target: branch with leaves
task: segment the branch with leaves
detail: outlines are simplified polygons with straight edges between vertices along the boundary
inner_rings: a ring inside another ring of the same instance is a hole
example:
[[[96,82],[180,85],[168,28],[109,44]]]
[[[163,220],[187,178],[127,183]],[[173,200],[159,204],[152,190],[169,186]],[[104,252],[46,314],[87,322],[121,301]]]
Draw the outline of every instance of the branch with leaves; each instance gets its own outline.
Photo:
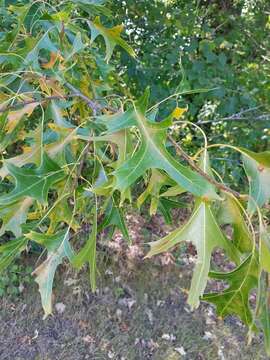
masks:
[[[31,4],[8,8],[15,20],[1,43],[1,82],[0,139],[2,156],[0,206],[1,234],[8,241],[0,239],[0,272],[35,242],[45,250],[46,258],[33,273],[39,286],[45,317],[52,313],[53,279],[59,265],[66,259],[76,270],[88,263],[92,290],[96,290],[96,265],[98,234],[108,228],[113,232],[117,227],[130,244],[130,239],[125,220],[125,209],[128,202],[137,208],[150,201],[150,215],[161,212],[166,221],[170,222],[172,209],[180,205],[182,193],[190,193],[196,199],[192,214],[186,223],[151,245],[146,258],[171,249],[184,241],[191,241],[197,250],[197,258],[188,298],[188,302],[192,309],[198,308],[201,299],[215,304],[220,317],[235,313],[253,331],[257,325],[265,334],[267,350],[270,354],[268,291],[264,281],[270,271],[270,234],[262,210],[270,198],[270,151],[257,153],[241,148],[233,148],[240,152],[249,188],[248,195],[233,190],[214,177],[209,149],[215,146],[202,146],[200,160],[196,161],[182,149],[181,139],[174,140],[169,131],[185,110],[178,107],[161,122],[156,118],[160,105],[180,94],[174,94],[153,106],[149,105],[150,90],[148,88],[137,101],[128,101],[119,93],[119,76],[113,77],[114,68],[108,64],[116,46],[134,56],[134,50],[121,38],[122,26],[106,28],[99,18],[92,18],[92,14],[108,16],[108,10],[103,6],[90,3],[68,1],[70,10],[66,11],[63,3],[51,7],[46,3],[38,3],[37,19],[32,24]],[[212,255],[216,248],[221,248],[235,267],[231,272],[218,273],[211,269]],[[204,294],[207,283],[210,278],[228,282],[229,287],[218,293]],[[249,296],[254,289],[258,289],[256,310],[249,305]],[[78,235],[87,227],[87,236],[82,246]],[[230,238],[223,232],[223,225],[229,225],[233,231]],[[196,90],[188,90],[189,95],[195,95]],[[102,57],[105,43],[106,57]]]

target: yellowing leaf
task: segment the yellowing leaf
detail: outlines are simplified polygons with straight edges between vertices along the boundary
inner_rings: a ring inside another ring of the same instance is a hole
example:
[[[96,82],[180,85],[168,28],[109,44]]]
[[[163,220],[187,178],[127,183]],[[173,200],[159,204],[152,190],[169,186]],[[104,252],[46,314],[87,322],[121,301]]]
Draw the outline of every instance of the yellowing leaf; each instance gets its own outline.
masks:
[[[53,68],[53,67],[58,59],[61,61],[64,60],[62,56],[61,56],[59,52],[58,53],[52,52],[51,52],[50,56],[50,60],[46,63],[42,64],[42,67],[45,69],[49,69]]]
[[[55,78],[47,78],[44,76],[42,77],[40,77],[38,81],[41,89],[44,93],[50,96],[50,95],[63,96],[63,100],[64,99],[65,93],[64,88],[63,90],[59,83]]]
[[[172,123],[170,117],[161,122],[154,122],[150,121],[146,118],[145,113],[149,95],[149,91],[146,91],[139,101],[135,104],[134,109],[130,109],[123,113],[120,113],[109,116],[105,115],[98,118],[98,121],[107,127],[109,134],[120,130],[129,128],[136,125],[141,135],[141,143],[137,151],[115,170],[113,174],[115,177],[115,188],[122,192],[128,188],[141,176],[149,169],[159,169],[165,171],[169,177],[175,181],[179,186],[197,196],[204,196],[209,199],[220,199],[216,193],[213,185],[200,175],[181,163],[170,154],[166,147],[167,133],[167,129]]]
[[[177,120],[181,118],[183,114],[187,111],[187,108],[182,108],[176,107],[172,113],[173,118],[176,118]]]
[[[30,197],[26,197],[26,198],[20,201],[15,203],[8,206],[0,207],[0,219],[2,219],[2,225],[0,229],[0,236],[4,234],[6,230],[7,231],[11,231],[16,237],[18,237],[22,235],[21,224],[25,224],[27,217],[27,213],[29,209],[33,202],[33,201]]]
[[[21,167],[29,163],[39,165],[41,157],[40,134],[40,129],[38,129],[29,137],[34,139],[32,147],[23,146],[23,153],[17,156],[7,159],[3,160],[3,165],[0,169],[0,176],[3,180],[6,176],[10,174],[8,166],[9,164]],[[66,145],[72,142],[72,140],[76,138],[76,132],[72,129],[64,128],[55,124],[49,124],[49,127],[53,130],[58,132],[59,138],[58,140],[50,144],[44,146],[45,150],[51,158],[61,159]]]
[[[269,201],[270,197],[270,151],[267,151],[259,153],[255,153],[242,148],[239,149],[243,154],[244,167],[249,180],[250,188],[249,193],[250,197],[248,205],[248,212],[253,213],[256,209],[256,204],[260,207]]]
[[[74,230],[75,233],[80,227],[78,223],[74,218],[73,220],[72,211],[66,199],[63,199],[54,206],[48,217],[50,220],[50,225],[48,229],[48,233],[53,233],[59,223],[65,223],[70,226],[72,230]],[[62,189],[59,185],[58,188],[60,191],[59,186]]]
[[[68,237],[68,232],[60,232],[59,234],[53,235],[46,235],[34,233],[30,233],[29,237],[34,241],[37,236],[37,242],[43,244],[48,247],[48,254],[47,258],[33,273],[36,277],[35,281],[38,283],[41,296],[42,305],[44,310],[44,318],[45,318],[52,313],[52,291],[54,276],[57,268],[62,262],[65,257],[72,258],[73,254],[69,244]]]
[[[6,127],[7,133],[9,133],[13,130],[24,115],[30,116],[34,110],[39,104],[40,103],[36,102],[34,103],[28,104],[22,107],[21,109],[13,111],[10,111],[8,115],[8,122]]]
[[[153,168],[152,172],[151,177],[147,186],[147,187],[143,193],[138,197],[137,202],[137,206],[140,208],[142,204],[146,201],[149,196],[151,197],[150,212],[150,216],[155,215],[158,207],[159,201],[160,191],[163,185],[174,185],[174,182],[170,180],[170,178],[164,174]]]
[[[41,157],[41,146],[40,142],[41,138],[41,132],[39,127],[38,129],[28,134],[27,138],[32,139],[33,139],[33,144],[31,147],[25,146],[23,148],[23,153],[14,157],[7,159],[3,160],[3,165],[0,170],[0,176],[2,179],[6,177],[9,173],[8,164],[10,164],[14,165],[18,167],[22,167],[28,163],[39,165]]]
[[[112,28],[105,28],[101,23],[99,17],[97,17],[93,22],[89,20],[89,24],[91,31],[91,42],[92,44],[99,35],[103,36],[105,42],[106,48],[106,55],[105,59],[108,63],[112,55],[114,49],[116,45],[120,46],[125,50],[132,56],[134,57],[136,56],[134,50],[122,39],[120,35],[123,30],[123,26],[121,25],[116,26]]]
[[[0,176],[1,178],[5,178],[9,173],[8,164],[10,164],[14,165],[18,167],[22,167],[24,165],[28,163],[36,164],[39,163],[40,159],[40,146],[39,146],[35,143],[33,147],[34,148],[31,148],[27,147],[23,148],[23,154],[14,157],[9,159],[5,159],[2,167],[0,170]]]

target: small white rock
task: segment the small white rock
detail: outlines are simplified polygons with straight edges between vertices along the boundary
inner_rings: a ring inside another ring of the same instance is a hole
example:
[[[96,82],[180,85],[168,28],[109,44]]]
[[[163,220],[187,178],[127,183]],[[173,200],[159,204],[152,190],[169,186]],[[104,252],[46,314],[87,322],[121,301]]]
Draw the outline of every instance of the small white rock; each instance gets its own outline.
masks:
[[[127,303],[128,309],[131,310],[131,309],[136,302],[136,300],[132,299],[130,300],[128,300]]]
[[[105,274],[105,275],[112,276],[113,274],[112,270],[111,269],[106,269]]]
[[[146,309],[145,311],[149,321],[152,326],[153,323],[153,318],[154,318],[152,310],[150,308],[146,308]]]
[[[184,356],[186,355],[186,351],[184,350],[183,346],[179,347],[174,348],[174,352],[175,351],[181,355]]]
[[[176,340],[176,337],[172,334],[163,334],[161,338],[164,340],[168,341],[172,341]]]
[[[34,337],[33,335],[32,340],[34,340],[38,338],[39,333],[37,329],[35,329],[34,333]]]
[[[61,314],[65,311],[66,305],[60,302],[55,304],[56,311],[60,314]]]
[[[113,359],[115,356],[115,355],[113,351],[109,351],[108,353],[108,357],[109,359]]]
[[[225,360],[225,358],[222,350],[221,347],[218,351],[218,353],[219,359],[224,360]]]
[[[165,303],[165,301],[161,300],[157,300],[157,306],[160,307],[164,305]]]
[[[22,293],[23,292],[25,288],[23,284],[24,283],[20,283],[19,288],[18,288],[20,293]]]
[[[122,310],[121,309],[117,309],[116,311],[116,315],[119,321],[121,320],[122,314]]]
[[[211,332],[207,331],[205,331],[203,338],[205,340],[210,340],[215,338],[215,337]]]

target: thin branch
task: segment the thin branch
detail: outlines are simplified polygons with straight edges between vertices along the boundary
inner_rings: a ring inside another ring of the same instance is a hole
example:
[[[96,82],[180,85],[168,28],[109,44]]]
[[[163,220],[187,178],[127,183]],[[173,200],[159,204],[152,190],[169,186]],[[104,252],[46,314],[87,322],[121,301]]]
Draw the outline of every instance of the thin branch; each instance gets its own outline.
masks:
[[[55,100],[64,99],[69,98],[75,96],[73,94],[67,95],[63,96],[57,95],[45,97],[42,99],[35,99],[24,101],[19,102],[15,104],[8,106],[10,105],[0,108],[0,113],[3,113],[10,110],[14,110],[18,109],[23,106],[25,106],[31,104],[37,103],[41,104],[48,101]]]
[[[269,113],[265,113],[260,115],[256,117],[246,116],[242,116],[248,113],[252,112],[262,107],[263,106],[258,106],[256,107],[255,107],[243,110],[237,113],[230,116],[217,119],[213,119],[204,121],[199,121],[198,124],[219,123],[217,122],[228,121],[266,121],[270,119],[270,115]]]
[[[0,113],[3,113],[7,111],[19,109],[19,108],[27,105],[36,103],[41,104],[48,101],[57,100],[70,99],[68,98],[78,97],[82,99],[92,110],[94,115],[96,115],[97,111],[99,111],[105,109],[109,110],[116,113],[116,109],[112,107],[108,106],[103,106],[101,105],[97,102],[92,100],[83,94],[72,85],[68,83],[64,84],[71,90],[73,91],[73,93],[65,95],[58,95],[48,96],[41,99],[35,99],[24,101],[19,102],[13,105],[7,106],[0,108]]]
[[[219,123],[224,121],[228,121],[233,122],[231,121],[239,122],[244,121],[248,122],[253,121],[253,122],[260,121],[266,121],[270,120],[270,114],[263,114],[257,117],[236,117],[236,116],[210,120],[197,122],[200,124],[200,125],[212,123]]]
[[[74,96],[76,96],[80,98],[86,102],[89,107],[96,113],[99,110],[103,110],[101,109],[105,108],[98,103],[92,100],[88,97],[82,93],[76,88],[71,84],[68,82],[64,83],[64,85],[70,90],[73,92]]]
[[[186,153],[176,141],[169,134],[169,139],[171,142],[175,147],[177,154],[187,161],[191,168],[199,174],[209,182],[221,190],[230,194],[237,198],[241,198],[242,196],[240,193],[231,189],[225,185],[216,181],[216,180],[211,177],[206,173],[199,167],[196,164]]]
[[[71,84],[68,82],[64,83],[64,84],[69,90],[73,91],[74,95],[75,96],[79,97],[87,103],[89,107],[91,107],[94,113],[95,116],[97,114],[95,113],[99,110],[107,109],[113,112],[116,112],[116,109],[107,105],[108,106],[103,106],[98,103],[98,102],[91,100],[88,96],[84,95],[81,91],[76,88]]]
[[[87,158],[88,153],[90,149],[90,145],[92,141],[92,139],[90,138],[87,143],[81,155],[81,159],[79,163],[79,165],[77,169],[77,172],[71,187],[72,191],[74,191],[77,187],[79,178],[80,178],[85,162]]]

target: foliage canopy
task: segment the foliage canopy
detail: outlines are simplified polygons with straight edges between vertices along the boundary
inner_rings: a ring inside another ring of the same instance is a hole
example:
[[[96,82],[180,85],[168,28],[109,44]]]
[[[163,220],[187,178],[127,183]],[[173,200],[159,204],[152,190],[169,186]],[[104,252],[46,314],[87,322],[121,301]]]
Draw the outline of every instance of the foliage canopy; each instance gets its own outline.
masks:
[[[186,107],[166,105],[166,99],[154,105],[149,106],[150,90],[140,91],[152,82],[144,74],[132,73],[132,66],[137,66],[136,51],[121,37],[122,25],[111,26],[112,12],[99,1],[69,0],[62,3],[26,2],[1,6],[0,83],[0,148],[2,159],[0,193],[1,242],[0,247],[0,270],[4,269],[21,253],[36,243],[46,251],[47,258],[34,270],[46,318],[52,311],[52,290],[54,276],[58,266],[66,259],[77,269],[89,263],[91,288],[96,290],[96,263],[98,234],[107,227],[118,228],[130,242],[124,214],[125,206],[129,201],[133,206],[135,197],[139,207],[150,197],[150,215],[161,209],[165,219],[170,219],[170,211],[179,201],[180,195],[189,191],[195,199],[192,215],[185,225],[150,245],[149,257],[168,250],[182,241],[192,241],[198,254],[187,302],[194,310],[202,299],[215,304],[219,315],[237,314],[251,331],[262,329],[266,338],[266,349],[270,353],[270,341],[268,288],[270,265],[270,235],[264,206],[270,202],[270,154],[267,150],[256,152],[224,143],[208,146],[205,134],[196,124],[179,119],[186,113]],[[214,72],[226,66],[228,60],[223,53],[215,50],[225,39],[199,39],[209,28],[193,21],[191,25],[187,20],[186,26],[198,29],[198,39],[190,39],[182,60],[181,69],[188,69],[190,57],[195,57],[187,77],[170,81],[166,77],[166,68],[160,67],[162,80],[158,85],[167,91],[175,90],[181,102],[188,95],[191,116],[197,114],[211,87],[212,71],[205,77],[202,68],[208,64]],[[215,146],[236,151],[241,157],[249,184],[249,193],[242,193],[225,185],[216,170],[212,168],[210,148]],[[192,127],[204,137],[204,144],[192,158],[183,149],[178,127]],[[216,248],[222,248],[235,268],[230,272],[217,272],[212,270],[211,257]],[[179,26],[177,9],[174,24],[168,14],[168,27],[162,36],[172,42],[167,45],[173,49],[181,39],[173,35]],[[229,286],[219,293],[205,293],[208,278],[225,281]],[[118,73],[110,63],[113,53],[119,70],[129,55],[128,72]],[[84,225],[91,226],[86,243],[80,242],[80,233]],[[149,5],[147,16],[154,22],[157,7]],[[255,290],[257,295],[255,308],[250,305],[250,295]],[[234,84],[242,77],[231,78],[228,70],[225,81]],[[231,225],[233,231],[230,238],[223,230],[223,225]],[[261,100],[258,95],[251,99],[239,99],[250,103]],[[220,86],[214,90],[222,97],[225,90]],[[150,51],[142,45],[143,58]],[[200,63],[198,52],[205,58],[205,64]],[[139,1],[136,10],[140,13],[143,4]],[[131,90],[136,96],[136,100],[131,96],[127,98]],[[202,72],[201,79],[196,79],[198,72]],[[146,189],[137,195],[142,186]],[[264,94],[265,89],[260,89],[260,94]]]

